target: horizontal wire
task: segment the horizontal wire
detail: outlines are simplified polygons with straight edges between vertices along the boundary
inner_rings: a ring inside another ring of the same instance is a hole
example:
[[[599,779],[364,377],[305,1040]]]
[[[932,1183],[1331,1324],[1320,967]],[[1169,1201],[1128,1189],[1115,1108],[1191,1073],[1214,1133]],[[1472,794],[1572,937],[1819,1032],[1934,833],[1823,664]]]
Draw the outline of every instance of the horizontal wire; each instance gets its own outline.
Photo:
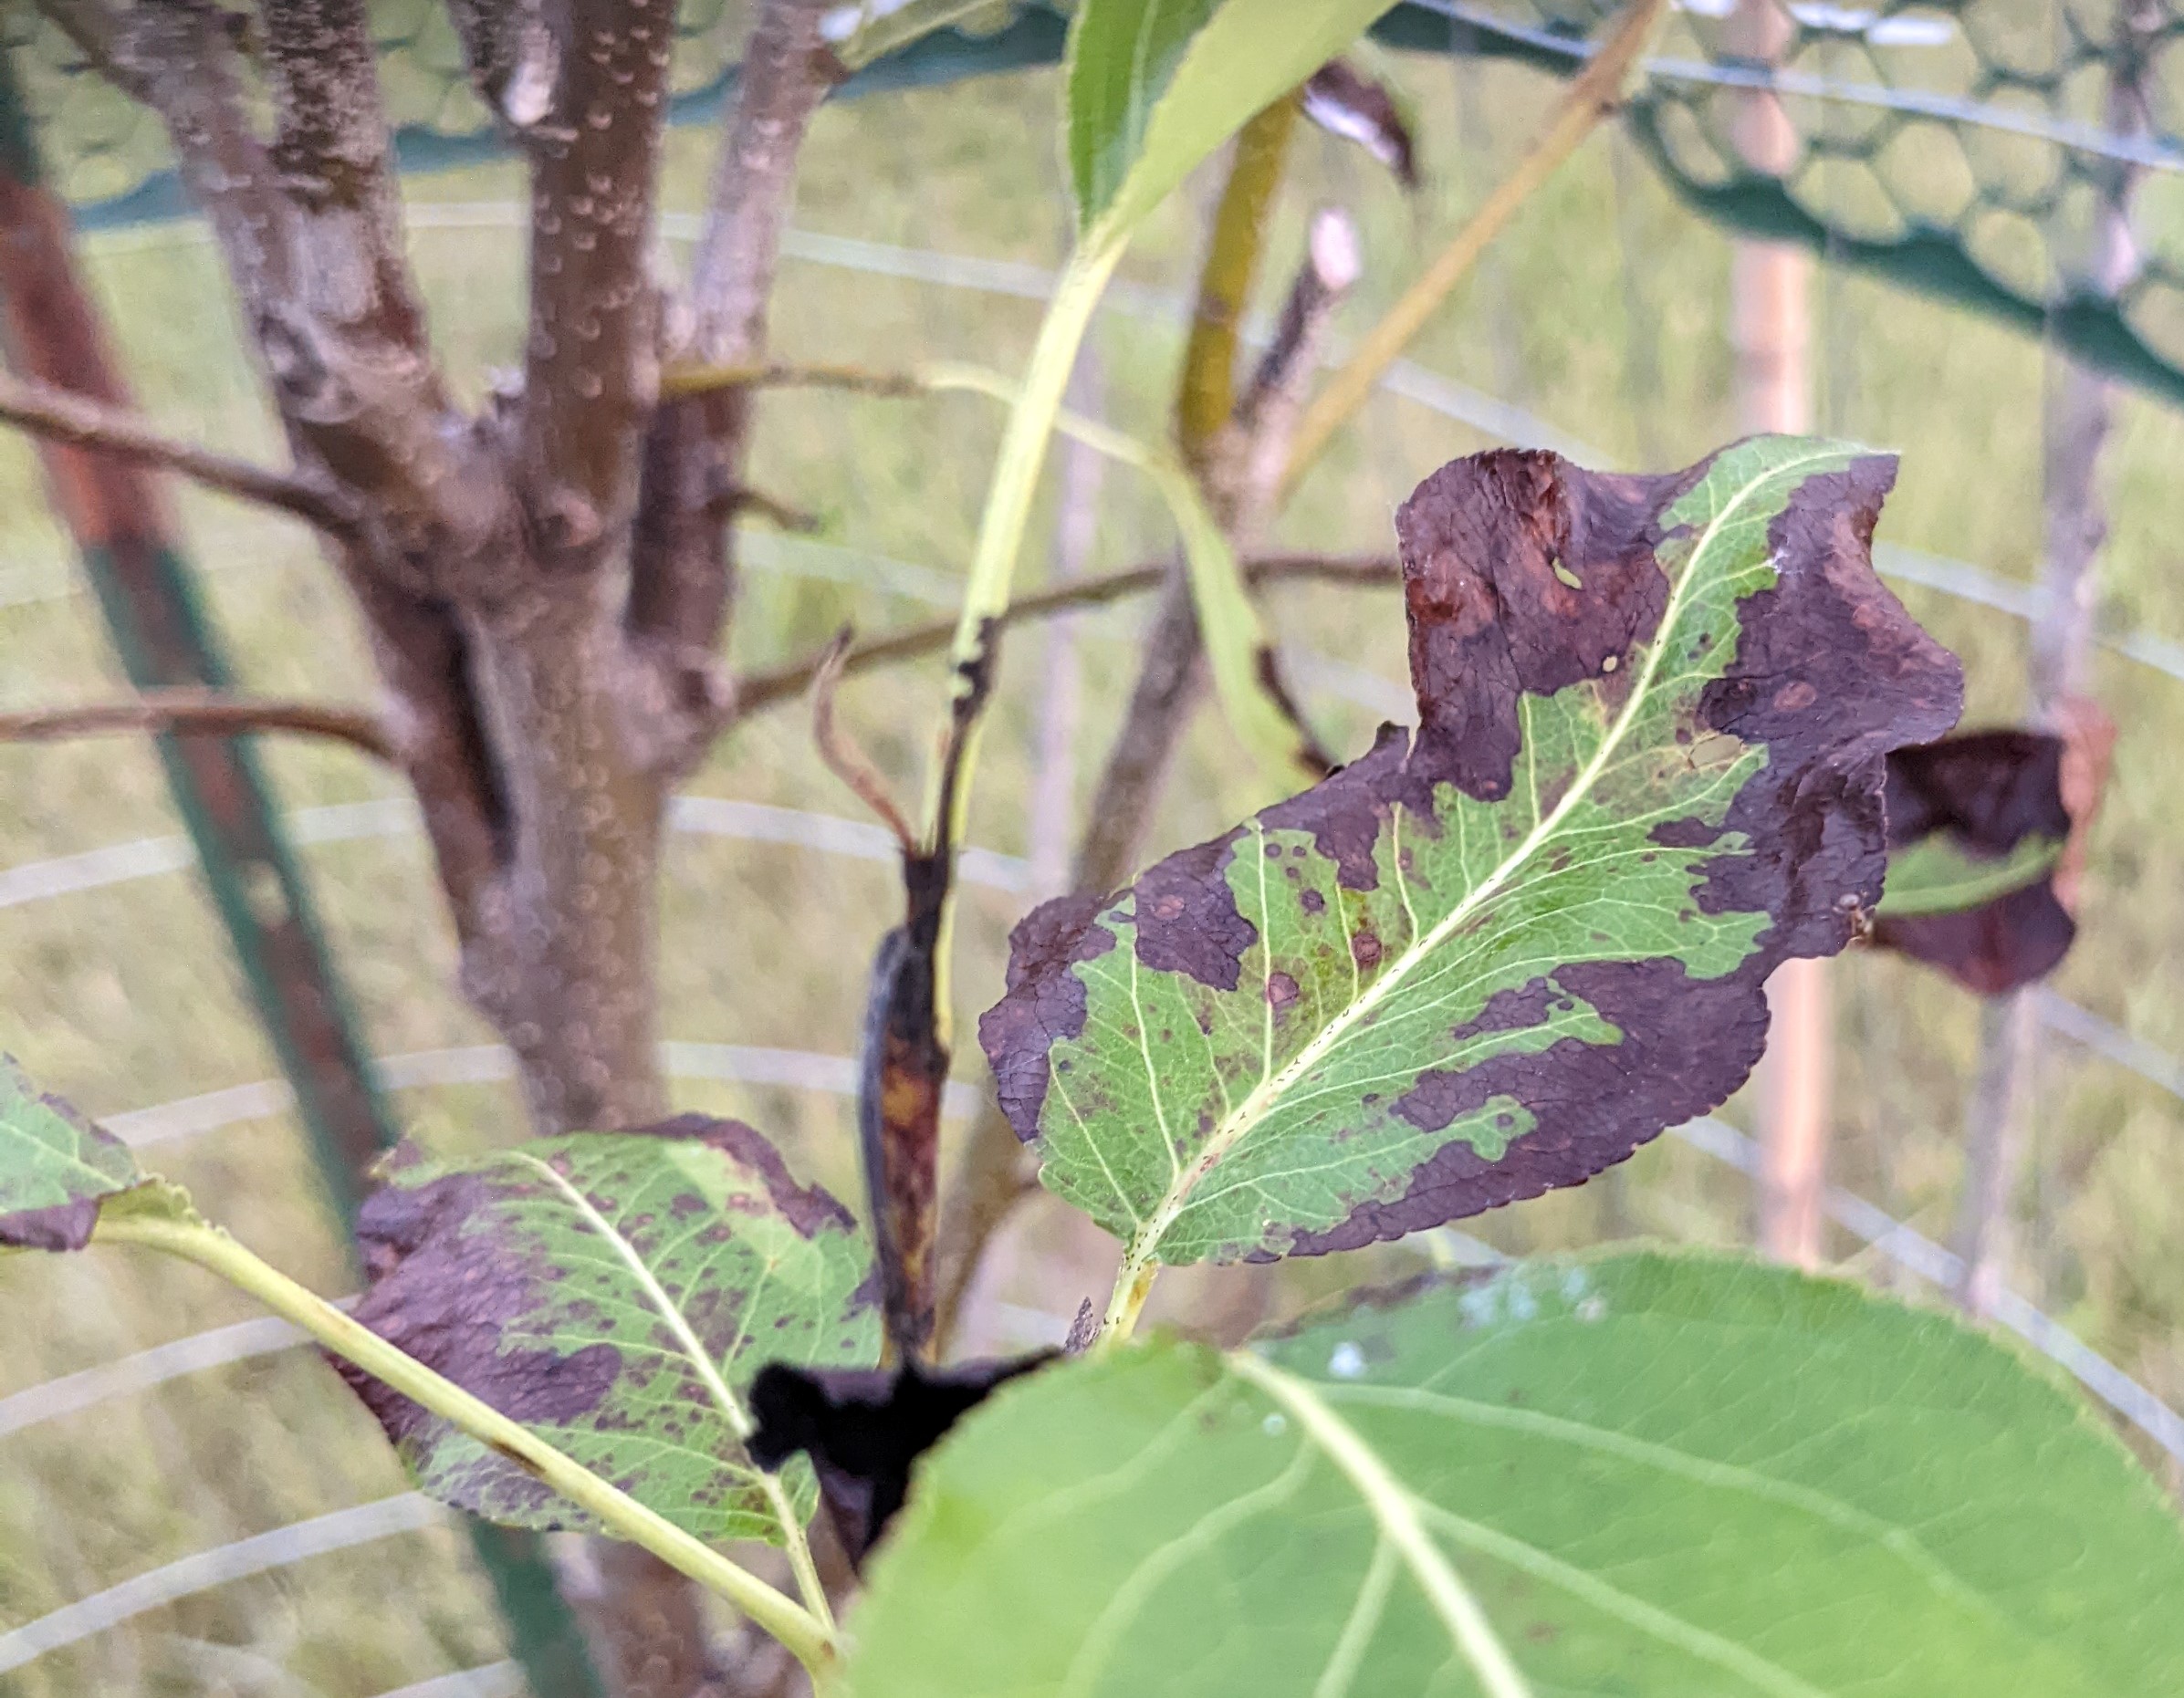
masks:
[[[411,1492],[338,1511],[235,1541],[169,1563],[69,1604],[0,1635],[0,1674],[121,1625],[135,1617],[208,1589],[290,1566],[308,1558],[444,1525],[449,1513],[420,1493]]]
[[[0,1400],[0,1436],[208,1368],[289,1348],[303,1337],[279,1321],[264,1318],[211,1329],[28,1388]],[[853,1057],[820,1052],[671,1041],[661,1046],[665,1069],[674,1078],[788,1088],[847,1097],[857,1090],[858,1070]],[[2051,1027],[2184,1099],[2184,1064],[2129,1037],[2097,1016],[2043,989],[2034,993],[2036,1012]],[[493,1082],[514,1077],[513,1056],[498,1046],[476,1046],[392,1056],[377,1062],[383,1081],[392,1089]],[[128,1124],[136,1146],[185,1134],[166,1129],[160,1117],[176,1113],[172,1125],[198,1131],[216,1129],[201,1105],[221,1099],[250,1103],[256,1091],[277,1099],[275,1107],[236,1115],[239,1120],[280,1111],[285,1105],[285,1087],[267,1081],[104,1119],[109,1129]],[[978,1090],[964,1081],[947,1083],[942,1109],[948,1118],[967,1118],[979,1105]],[[1463,1254],[1475,1259],[1481,1246],[1466,1238]]]
[[[200,1332],[32,1386],[0,1400],[0,1437],[211,1368],[285,1350],[305,1341],[308,1336],[287,1322],[273,1317],[263,1317]]]
[[[509,1659],[444,1674],[380,1693],[377,1698],[522,1698],[528,1691],[519,1664]]]
[[[2045,118],[1963,98],[1909,89],[1840,81],[1761,63],[1652,57],[1640,61],[1641,71],[1661,80],[1757,89],[1894,111],[2044,141],[2070,151],[2155,170],[2184,171],[2184,146],[2165,138],[2136,136],[2068,120]],[[1496,36],[1577,63],[1591,59],[1599,48],[1594,41],[1507,19],[1455,0],[1412,0],[1416,4],[1476,33]],[[1814,29],[1812,34],[1853,36],[1854,32]]]
[[[2061,1324],[2018,1294],[2006,1289],[1997,1294],[1990,1317],[2070,1372],[2088,1391],[2140,1429],[2173,1459],[2184,1464],[2184,1418],[2150,1390],[2090,1348]],[[1823,1207],[1831,1219],[1898,1265],[1938,1287],[1954,1291],[1961,1283],[1964,1265],[1959,1256],[1856,1194],[1831,1185],[1824,1193]],[[1673,1135],[1757,1180],[1761,1159],[1759,1146],[1744,1133],[1710,1116],[1669,1130]]]
[[[1051,296],[1059,273],[1035,264],[952,254],[792,229],[783,236],[783,254],[801,261],[910,281],[1042,302]],[[1377,386],[1499,441],[1560,453],[1573,460],[1607,467],[1616,458],[1529,411],[1405,359],[1397,359]],[[753,531],[744,547],[756,545],[760,569],[868,584],[935,605],[954,606],[953,579],[930,568],[814,542]],[[1874,557],[1883,576],[1911,582],[2028,620],[2042,616],[2037,589],[1966,563],[1890,544],[1878,544]],[[528,213],[511,202],[418,202],[405,208],[406,222],[421,229],[519,228]],[[2133,661],[2184,682],[2184,643],[2131,628],[2096,630],[2095,641]],[[1182,320],[1189,307],[1182,294],[1119,282],[1111,286],[1102,305],[1135,316]],[[181,225],[92,239],[104,245],[139,247],[184,240],[209,241],[201,225]],[[695,214],[662,214],[662,233],[670,239],[695,240],[703,222]],[[881,568],[860,580],[848,575],[847,561],[861,560]],[[0,873],[0,907],[12,900],[7,874]],[[1264,341],[1265,326],[1248,327],[1247,340]]]
[[[2042,985],[2031,992],[2035,1015],[2042,1024],[2120,1067],[2136,1074],[2184,1100],[2184,1060],[2138,1038]]]
[[[193,1334],[0,1397],[0,1437],[205,1370],[277,1352],[305,1342],[305,1335],[279,1319],[263,1317]],[[772,1047],[669,1040],[659,1047],[669,1078],[803,1090],[822,1095],[854,1097],[858,1088],[858,1066],[849,1056]],[[137,1149],[287,1111],[294,1100],[285,1083],[264,1081],[102,1119],[101,1123]],[[383,1086],[402,1089],[500,1082],[516,1077],[512,1051],[486,1044],[381,1057],[375,1064]],[[942,1112],[946,1120],[967,1120],[980,1107],[979,1090],[963,1080],[951,1080],[943,1088]]]
[[[442,1524],[446,1513],[421,1494],[410,1493],[329,1514],[193,1554],[73,1602],[0,1636],[0,1672],[5,1672],[187,1596],[315,1557]],[[2019,1295],[2004,1290],[1996,1300],[1991,1318],[2070,1372],[2088,1391],[2138,1427],[2169,1455],[2184,1463],[2184,1416]],[[1830,1218],[1915,1275],[1946,1289],[1962,1278],[1961,1258],[1853,1193],[1829,1186],[1823,1203]],[[1668,1130],[1681,1141],[1754,1178],[1761,1160],[1758,1145],[1742,1132],[1711,1116]],[[455,1694],[496,1693],[497,1665],[434,1678],[381,1698],[455,1698]],[[1460,1233],[1450,1233],[1447,1259],[1468,1266],[1498,1262],[1500,1254]],[[816,1057],[851,1068],[848,1057]]]
[[[679,834],[789,845],[856,859],[892,863],[900,858],[893,837],[876,825],[826,813],[726,798],[682,796],[670,802],[669,828]],[[0,910],[188,870],[196,860],[187,839],[177,835],[141,839],[0,869]],[[423,818],[413,797],[392,797],[377,800],[298,808],[283,817],[292,840],[305,846],[421,835]],[[1021,858],[974,846],[961,851],[958,873],[967,882],[1016,894],[1028,888],[1029,866]]]

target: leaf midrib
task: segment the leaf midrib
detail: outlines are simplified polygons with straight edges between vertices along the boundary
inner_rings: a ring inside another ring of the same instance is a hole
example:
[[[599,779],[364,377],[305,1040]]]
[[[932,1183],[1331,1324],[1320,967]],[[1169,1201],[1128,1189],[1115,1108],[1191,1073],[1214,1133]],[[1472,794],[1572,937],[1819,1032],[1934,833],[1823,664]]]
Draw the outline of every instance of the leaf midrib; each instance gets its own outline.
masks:
[[[680,1308],[629,1240],[601,1213],[583,1192],[546,1162],[519,1150],[512,1154],[547,1177],[593,1230],[608,1242],[675,1337],[704,1384],[740,1441],[748,1438],[753,1423]]]
[[[1733,514],[1762,485],[1844,452],[1841,444],[1830,441],[1799,458],[1763,467],[1719,508],[1692,549],[1663,609],[1642,670],[1618,715],[1593,755],[1545,819],[1540,819],[1514,850],[1422,937],[1414,932],[1413,940],[1365,992],[1332,1019],[1276,1074],[1263,1080],[1210,1134],[1206,1146],[1175,1182],[1131,1240],[1131,1260],[1141,1263],[1153,1252],[1180,1214],[1196,1187],[1290,1090],[1424,961],[1500,891],[1513,872],[1531,858],[1591,790],[1648,700],[1669,640],[1710,548]]]
[[[1226,1367],[1298,1421],[1309,1441],[1325,1453],[1362,1497],[1385,1538],[1394,1546],[1457,1647],[1490,1698],[1531,1698],[1530,1688],[1497,1632],[1445,1553],[1427,1537],[1418,1513],[1419,1502],[1354,1430],[1323,1401],[1311,1385],[1244,1351],[1228,1357]]]
[[[1903,1559],[1942,1593],[1992,1618],[2000,1614],[1992,1601],[1955,1573],[1909,1529],[1812,1488],[1772,1478],[1749,1467],[1701,1456],[1599,1425],[1527,1408],[1506,1407],[1419,1386],[1345,1385],[1327,1387],[1323,1396],[1335,1404],[1353,1402],[1442,1416],[1452,1421],[1526,1434],[1607,1455],[1700,1484],[1744,1493],[1761,1500],[1798,1509],[1827,1524],[1865,1538]]]
[[[1227,1357],[1227,1367],[1300,1421],[1308,1436],[1351,1481],[1387,1539],[1394,1543],[1438,1609],[1443,1600],[1434,1596],[1434,1579],[1452,1585],[1466,1602],[1471,1596],[1441,1548],[1424,1532],[1426,1521],[1480,1555],[1517,1569],[1695,1657],[1737,1675],[1772,1698],[1828,1698],[1820,1689],[1756,1651],[1696,1624],[1505,1532],[1461,1515],[1413,1491],[1322,1395],[1319,1387],[1244,1350]],[[1476,1659],[1480,1647],[1466,1641],[1444,1608],[1443,1620],[1490,1694],[1526,1693],[1522,1675],[1510,1664],[1510,1687],[1499,1686]],[[1491,1647],[1508,1654],[1481,1610],[1477,1620]]]

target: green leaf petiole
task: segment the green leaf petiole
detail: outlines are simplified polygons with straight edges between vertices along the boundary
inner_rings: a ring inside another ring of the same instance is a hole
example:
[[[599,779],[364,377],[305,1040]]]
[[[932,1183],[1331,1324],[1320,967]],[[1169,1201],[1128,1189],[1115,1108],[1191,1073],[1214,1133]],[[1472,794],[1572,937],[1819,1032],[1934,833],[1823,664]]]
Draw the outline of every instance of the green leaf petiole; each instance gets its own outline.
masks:
[[[229,1282],[338,1355],[495,1450],[625,1537],[730,1602],[779,1641],[815,1674],[831,1664],[841,1648],[837,1635],[810,1610],[639,1503],[515,1422],[393,1346],[273,1266],[216,1226],[197,1219],[109,1206],[97,1225],[93,1242],[138,1245],[194,1264]]]

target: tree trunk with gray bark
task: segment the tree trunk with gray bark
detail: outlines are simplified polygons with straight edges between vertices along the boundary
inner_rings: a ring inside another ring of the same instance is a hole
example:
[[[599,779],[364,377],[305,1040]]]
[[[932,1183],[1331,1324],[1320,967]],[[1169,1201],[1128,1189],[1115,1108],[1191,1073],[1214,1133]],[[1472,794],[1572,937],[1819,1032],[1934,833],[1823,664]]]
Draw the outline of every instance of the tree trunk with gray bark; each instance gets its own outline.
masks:
[[[658,379],[664,361],[738,362],[758,353],[803,129],[841,70],[820,39],[820,0],[769,0],[759,11],[692,278],[684,288],[656,269],[655,208],[675,26],[673,0],[574,0],[560,6],[451,0],[475,86],[530,170],[529,328],[521,376],[476,416],[458,409],[443,378],[406,254],[395,166],[364,0],[266,0],[253,27],[207,0],[42,0],[97,70],[164,121],[184,185],[209,223],[299,478],[362,616],[459,943],[462,988],[512,1048],[535,1130],[621,1129],[658,1118],[666,1105],[656,1052],[657,870],[667,801],[734,707],[716,659],[735,598],[731,534],[750,420],[740,391],[662,404]],[[638,1552],[616,1552],[590,1572],[589,1615],[616,1691],[681,1697],[709,1683],[702,1623],[684,1585]]]

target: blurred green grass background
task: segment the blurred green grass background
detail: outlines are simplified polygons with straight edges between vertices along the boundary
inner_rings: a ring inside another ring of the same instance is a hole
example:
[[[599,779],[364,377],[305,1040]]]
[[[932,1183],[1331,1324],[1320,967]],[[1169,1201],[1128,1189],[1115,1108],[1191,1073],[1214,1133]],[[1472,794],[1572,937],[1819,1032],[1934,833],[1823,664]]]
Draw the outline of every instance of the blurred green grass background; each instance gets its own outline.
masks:
[[[1729,244],[1684,213],[1618,138],[1603,135],[1533,201],[1410,354],[1426,369],[1526,409],[1625,465],[1679,466],[1737,433],[1726,340]],[[294,1350],[210,1370],[0,1439],[0,1631],[189,1552],[403,1489],[369,1420],[311,1355]],[[1000,417],[988,401],[775,394],[763,401],[758,484],[824,516],[823,545],[758,538],[732,647],[745,666],[798,654],[850,617],[869,631],[926,616],[967,560]],[[367,1695],[501,1655],[497,1626],[457,1533],[445,1529],[371,1543],[186,1599],[0,1679],[23,1698],[98,1692]],[[0,1045],[92,1112],[119,1112],[276,1076],[207,904],[187,871],[0,909]],[[1949,307],[1823,269],[1814,286],[1815,424],[1905,454],[1882,536],[2029,582],[2041,551],[2041,348]],[[2053,1041],[2040,1078],[2019,1287],[2174,1403],[2184,1400],[2184,1106],[2138,1078]],[[847,1054],[856,1042],[868,954],[899,904],[887,864],[774,843],[683,834],[665,863],[664,1033],[670,1039]],[[876,99],[821,113],[801,172],[799,230],[966,256],[1055,266],[1065,249],[1048,73]],[[2094,843],[2083,933],[2055,987],[2151,1045],[2184,1052],[2184,776],[2168,766],[2184,729],[2184,684],[2104,654],[2097,690],[2121,724],[2115,777]],[[1862,953],[1840,964],[1836,1180],[1939,1237],[1951,1221],[1978,1009],[1940,978]],[[1359,220],[1368,271],[1337,332],[1357,334],[1513,159],[1554,89],[1520,68],[1393,60],[1425,123],[1426,191],[1408,199],[1359,151],[1307,131],[1283,203],[1263,293],[1277,302],[1312,207],[1337,201]],[[167,427],[272,461],[280,454],[203,232],[177,224],[91,238],[85,255],[148,412]],[[453,948],[422,840],[413,834],[322,843],[303,851],[375,1053],[393,1055],[492,1041],[453,991]],[[208,599],[252,688],[366,699],[373,684],[355,619],[307,534],[194,490],[175,494]],[[211,1280],[109,1254],[0,1266],[0,1395],[248,1312]],[[792,259],[776,297],[775,342],[782,356],[896,365],[932,357],[1020,367],[1039,317],[1036,302]],[[0,708],[103,698],[125,687],[23,443],[0,437]],[[453,378],[473,398],[517,359],[523,315],[519,176],[499,166],[414,179],[413,246]],[[0,749],[0,869],[181,830],[148,746],[107,741]],[[277,1114],[161,1146],[153,1159],[247,1242],[327,1292],[350,1279],[295,1123]],[[1637,1234],[1713,1244],[1749,1239],[1749,1186],[1731,1170],[1666,1139],[1596,1184],[1465,1224],[1509,1252]],[[1310,480],[1273,540],[1348,552],[1390,548],[1392,510],[1426,472],[1492,439],[1385,391]],[[2184,635],[2184,548],[2176,522],[2184,417],[2126,396],[2111,451],[2104,602],[2115,620]],[[1010,639],[971,833],[978,846],[1028,854],[1045,638]],[[792,708],[747,722],[724,739],[685,791],[856,818]],[[799,1173],[857,1194],[847,1103],[824,1092],[681,1079],[677,1106],[740,1114],[781,1141]],[[1393,593],[1285,588],[1268,598],[1285,642],[1400,686],[1403,624]],[[1109,310],[1093,336],[1107,416],[1148,438],[1164,432],[1183,329],[1176,315]],[[1270,797],[1211,713],[1201,716],[1155,828],[1156,850],[1196,840]],[[1966,659],[1975,724],[2021,710],[2025,629],[2002,614],[1911,589],[1907,605]],[[938,662],[869,674],[847,688],[846,711],[876,760],[914,787],[943,693]],[[1080,620],[1085,704],[1073,735],[1081,803],[1129,686],[1142,608]],[[972,1024],[996,993],[1018,894],[973,886],[960,938],[958,1077],[984,1089]],[[519,1135],[513,1088],[475,1084],[403,1090],[399,1112],[426,1143],[451,1148]],[[266,756],[287,808],[397,797],[393,777],[345,750],[282,741]],[[1161,214],[1123,268],[1126,282],[1169,295],[1188,289],[1216,177],[1205,172]],[[1173,537],[1154,491],[1112,468],[1102,491],[1092,570],[1163,557]],[[1294,1271],[1280,1300],[1418,1266],[1416,1245],[1386,1246]],[[674,136],[666,205],[701,208],[712,138]],[[1363,748],[1375,715],[1313,690],[1309,704],[1334,748]],[[1043,1204],[1023,1228],[1032,1248],[1065,1229]],[[1051,520],[1036,526],[1024,581],[1040,579]],[[1859,1272],[1891,1276],[1845,1238],[1834,1245]],[[1002,1296],[1051,1301],[1027,1272]],[[1211,1287],[1176,1280],[1166,1312]]]

